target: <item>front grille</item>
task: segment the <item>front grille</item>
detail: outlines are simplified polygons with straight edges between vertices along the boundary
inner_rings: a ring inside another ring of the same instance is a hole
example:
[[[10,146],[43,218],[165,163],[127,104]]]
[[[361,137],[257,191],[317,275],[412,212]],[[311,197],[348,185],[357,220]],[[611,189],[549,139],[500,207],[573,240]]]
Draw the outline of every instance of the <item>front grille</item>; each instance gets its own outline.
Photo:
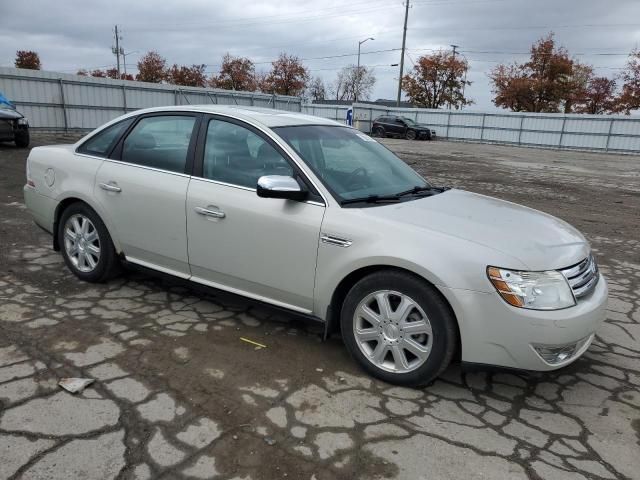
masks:
[[[592,292],[598,281],[599,277],[597,265],[592,255],[575,265],[559,271],[564,275],[573,291],[574,295],[577,299],[585,296]]]

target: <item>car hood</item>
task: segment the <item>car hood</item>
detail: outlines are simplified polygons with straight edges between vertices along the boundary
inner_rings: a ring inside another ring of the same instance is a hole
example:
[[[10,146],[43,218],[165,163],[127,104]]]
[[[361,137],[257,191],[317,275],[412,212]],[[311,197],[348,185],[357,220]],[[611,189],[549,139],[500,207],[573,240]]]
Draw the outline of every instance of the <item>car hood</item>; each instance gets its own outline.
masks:
[[[422,124],[416,124],[415,127],[419,129],[427,130],[431,130],[431,126],[430,125]]]
[[[17,120],[15,119],[23,118],[23,115],[15,110],[7,108],[0,108],[0,119],[7,120]]]
[[[365,209],[368,214],[384,218],[389,221],[412,225],[425,230],[435,231],[486,246],[519,260],[531,270],[543,270],[564,268],[579,262],[589,254],[590,248],[584,236],[576,229],[564,221],[539,211],[509,202],[482,195],[460,190],[453,189],[430,197],[384,206]],[[498,265],[507,268],[511,265]]]

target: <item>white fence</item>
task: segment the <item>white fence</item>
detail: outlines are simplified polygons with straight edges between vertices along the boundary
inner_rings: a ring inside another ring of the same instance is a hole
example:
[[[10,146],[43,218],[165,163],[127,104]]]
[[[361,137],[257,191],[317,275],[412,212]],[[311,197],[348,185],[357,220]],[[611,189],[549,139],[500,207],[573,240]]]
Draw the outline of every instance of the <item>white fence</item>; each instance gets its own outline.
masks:
[[[624,153],[640,153],[640,117],[599,115],[518,113],[504,112],[481,112],[427,109],[393,108],[357,103],[354,107],[354,126],[365,132],[370,132],[372,123],[375,118],[385,115],[401,115],[420,123],[426,124],[436,131],[438,137],[454,140],[505,144],[549,148],[589,150]],[[303,112],[344,122],[349,107],[319,104],[303,105]]]
[[[83,130],[92,129],[124,113],[147,107],[192,104],[227,104],[264,107],[305,113],[344,122],[349,107],[344,105],[304,104],[299,97],[276,96],[258,93],[188,87],[116,80],[47,72],[0,67],[0,89],[29,120],[32,128],[51,131]],[[354,126],[369,133],[373,119],[383,115],[401,115],[430,126],[440,138],[456,140],[551,148],[559,148],[640,154],[640,117],[593,115],[577,115],[462,111],[425,109],[393,108],[368,104],[355,104],[354,109]]]
[[[284,110],[301,111],[301,99],[296,97],[278,96],[258,93],[188,87],[88,77],[58,73],[0,67],[0,91],[15,104],[28,119],[32,128],[50,131],[83,130],[95,128],[120,115],[138,109],[158,106],[196,104],[232,104],[273,108]]]

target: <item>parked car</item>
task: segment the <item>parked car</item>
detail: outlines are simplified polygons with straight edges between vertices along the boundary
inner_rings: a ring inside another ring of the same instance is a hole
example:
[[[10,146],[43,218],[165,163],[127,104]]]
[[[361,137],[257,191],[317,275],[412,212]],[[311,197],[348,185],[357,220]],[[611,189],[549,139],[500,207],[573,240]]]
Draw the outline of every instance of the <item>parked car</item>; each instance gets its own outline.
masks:
[[[120,262],[132,263],[285,309],[324,323],[326,334],[339,330],[349,351],[366,371],[383,380],[400,385],[423,385],[436,378],[457,355],[464,362],[542,371],[556,369],[574,361],[586,351],[604,317],[608,287],[597,266],[588,243],[576,229],[552,216],[502,200],[460,190],[433,186],[380,143],[355,129],[330,120],[275,110],[214,105],[158,108],[138,111],[113,120],[74,144],[33,148],[28,158],[24,199],[37,224],[53,234],[53,249],[60,250],[67,266],[78,278],[91,282],[105,281],[117,273]]]
[[[417,123],[413,120],[405,117],[397,116],[383,116],[375,119],[372,125],[371,131],[374,136],[381,137],[394,136],[411,140],[419,139],[420,140],[431,140],[436,138],[436,131],[427,125]]]
[[[27,119],[20,113],[6,104],[0,102],[0,142],[14,142],[18,148],[27,148],[30,142],[29,125]]]

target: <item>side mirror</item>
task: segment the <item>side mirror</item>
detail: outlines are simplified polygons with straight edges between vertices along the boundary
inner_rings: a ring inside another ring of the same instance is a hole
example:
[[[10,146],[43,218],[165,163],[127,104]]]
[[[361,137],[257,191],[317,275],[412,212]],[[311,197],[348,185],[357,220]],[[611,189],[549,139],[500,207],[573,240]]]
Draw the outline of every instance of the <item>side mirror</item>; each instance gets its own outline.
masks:
[[[257,184],[257,196],[265,198],[274,198],[294,200],[303,200],[307,198],[308,192],[302,189],[298,182],[293,177],[276,175],[269,175],[260,177]]]

